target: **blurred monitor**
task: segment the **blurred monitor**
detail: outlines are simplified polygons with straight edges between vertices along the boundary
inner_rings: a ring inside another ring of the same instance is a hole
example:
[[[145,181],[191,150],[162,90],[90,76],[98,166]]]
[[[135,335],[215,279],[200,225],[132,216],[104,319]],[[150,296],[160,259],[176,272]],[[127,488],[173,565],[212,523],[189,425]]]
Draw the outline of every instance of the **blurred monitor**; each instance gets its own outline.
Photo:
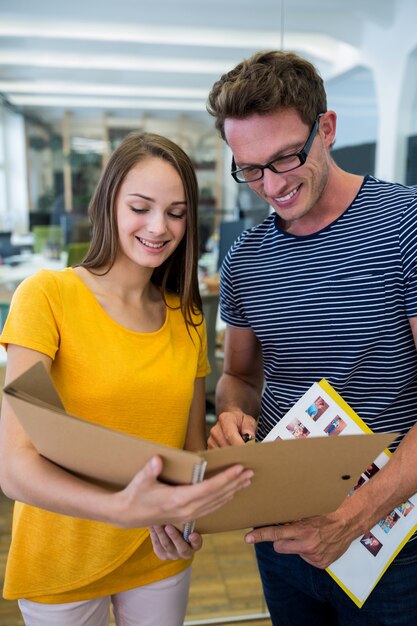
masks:
[[[12,244],[11,239],[12,234],[11,231],[2,231],[0,234],[0,258],[4,260],[20,253],[20,247],[16,246]]]
[[[45,226],[50,225],[51,221],[51,214],[48,212],[35,211],[37,212],[29,212],[29,230],[32,231],[34,226]]]
[[[234,242],[247,226],[245,220],[242,219],[234,221],[225,221],[220,223],[219,238],[219,246],[218,269],[220,269],[222,263],[227,253]]]
[[[69,213],[60,216],[60,223],[63,233],[64,241],[64,245],[67,245],[71,243],[80,243],[89,242],[91,239],[91,224],[88,216],[74,213]]]

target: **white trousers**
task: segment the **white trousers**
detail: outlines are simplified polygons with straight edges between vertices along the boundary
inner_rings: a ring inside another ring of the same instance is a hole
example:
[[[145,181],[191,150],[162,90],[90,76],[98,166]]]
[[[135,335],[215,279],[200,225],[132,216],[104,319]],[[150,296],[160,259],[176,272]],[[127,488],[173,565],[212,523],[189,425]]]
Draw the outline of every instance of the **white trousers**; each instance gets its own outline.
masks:
[[[147,585],[113,595],[86,601],[57,604],[42,604],[23,599],[18,601],[26,626],[109,626],[111,604],[117,626],[183,626],[188,598],[191,572],[191,566],[184,571],[172,577]]]

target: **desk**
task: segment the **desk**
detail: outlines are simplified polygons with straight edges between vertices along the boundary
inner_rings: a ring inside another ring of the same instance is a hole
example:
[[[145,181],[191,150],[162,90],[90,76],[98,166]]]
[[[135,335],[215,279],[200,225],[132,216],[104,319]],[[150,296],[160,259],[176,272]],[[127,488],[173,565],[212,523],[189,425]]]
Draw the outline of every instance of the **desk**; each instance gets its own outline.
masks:
[[[57,270],[64,269],[67,265],[67,253],[63,252],[60,259],[49,259],[41,254],[24,254],[20,255],[22,261],[15,265],[0,265],[0,299],[4,302],[10,302],[13,293],[17,286],[25,279],[41,269],[48,269]],[[5,365],[6,361],[6,351],[0,345],[0,367]]]
[[[15,266],[5,265],[0,265],[0,300],[10,302],[13,292],[20,282],[41,269],[47,269],[58,270],[66,268],[67,254],[62,252],[60,260],[47,259],[42,254],[34,254],[29,256],[25,256],[25,260],[21,263]],[[206,320],[208,345],[208,355],[212,370],[206,381],[206,389],[207,393],[214,393],[215,388],[219,375],[215,354],[217,317],[219,297],[218,293],[213,293],[202,289],[202,294],[203,308]],[[0,365],[5,362],[5,351],[0,346]]]
[[[0,265],[0,284],[4,289],[12,291],[17,287],[19,283],[36,272],[41,269],[46,269],[59,270],[65,268],[67,264],[67,252],[62,252],[60,259],[49,259],[41,254],[35,254],[21,255],[22,261],[14,265]]]
[[[202,292],[201,297],[202,295],[203,310],[206,322],[207,334],[207,345],[208,357],[212,370],[206,379],[206,395],[213,395],[215,391],[216,385],[219,378],[220,374],[215,353],[216,347],[216,339],[217,321],[219,298],[219,294],[217,293]]]

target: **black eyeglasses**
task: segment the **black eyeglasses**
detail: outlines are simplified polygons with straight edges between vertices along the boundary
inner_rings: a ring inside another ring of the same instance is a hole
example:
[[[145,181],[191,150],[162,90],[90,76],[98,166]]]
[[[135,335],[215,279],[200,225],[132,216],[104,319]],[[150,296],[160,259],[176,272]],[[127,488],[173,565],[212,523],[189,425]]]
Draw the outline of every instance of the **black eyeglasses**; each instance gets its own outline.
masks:
[[[319,114],[315,121],[305,144],[300,152],[279,157],[263,165],[257,164],[252,165],[239,169],[235,168],[237,167],[233,156],[231,174],[235,181],[239,183],[247,183],[256,181],[262,179],[264,175],[264,170],[268,169],[277,174],[288,172],[293,170],[303,165],[306,161],[314,140],[319,124],[319,119],[324,114]]]

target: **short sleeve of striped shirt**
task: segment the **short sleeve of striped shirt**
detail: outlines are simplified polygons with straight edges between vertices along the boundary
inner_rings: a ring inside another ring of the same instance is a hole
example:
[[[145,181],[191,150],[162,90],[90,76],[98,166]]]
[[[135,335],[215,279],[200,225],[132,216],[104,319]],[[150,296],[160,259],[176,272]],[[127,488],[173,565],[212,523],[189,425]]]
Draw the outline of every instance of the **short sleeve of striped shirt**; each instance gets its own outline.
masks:
[[[231,248],[225,258],[221,268],[220,291],[220,309],[221,319],[229,325],[242,328],[248,328],[250,325],[247,319],[243,308],[240,304],[238,295],[234,289],[234,283],[232,275],[232,268],[230,263],[230,259],[233,253],[233,250],[244,235],[241,235]]]
[[[241,328],[249,328],[251,325],[246,315],[247,301],[241,297],[239,286],[242,272],[249,281],[256,284],[259,279],[258,271],[251,263],[251,259],[258,258],[262,253],[262,242],[269,239],[271,235],[276,235],[275,222],[275,212],[266,218],[263,222],[243,232],[237,239],[231,247],[223,262],[221,269],[220,290],[220,312],[222,320],[231,326]],[[253,275],[251,275],[251,264],[253,269]],[[245,250],[242,254],[242,244]]]
[[[412,317],[417,316],[417,186],[416,186],[413,200],[403,215],[399,236],[400,249],[403,263],[404,273],[405,303],[406,313],[408,317]]]

